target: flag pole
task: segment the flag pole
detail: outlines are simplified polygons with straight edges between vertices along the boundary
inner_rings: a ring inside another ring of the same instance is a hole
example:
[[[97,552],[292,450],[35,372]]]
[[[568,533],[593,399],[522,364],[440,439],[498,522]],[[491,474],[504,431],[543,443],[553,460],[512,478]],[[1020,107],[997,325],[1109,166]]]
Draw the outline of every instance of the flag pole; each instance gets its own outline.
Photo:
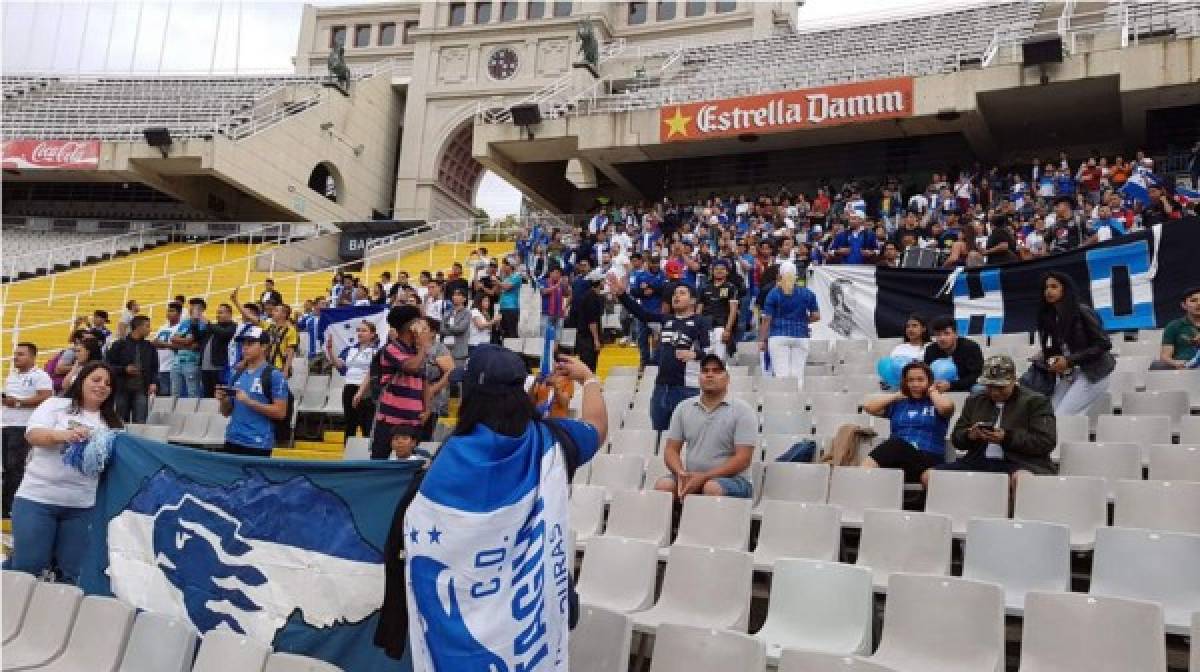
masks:
[[[209,74],[212,75],[214,70],[215,62],[219,40],[223,10],[224,0],[220,0],[218,4],[218,10],[216,24],[216,28],[211,52]]]
[[[168,0],[166,17],[164,25],[164,32],[162,40],[160,44],[160,49],[156,73],[161,74],[167,38],[169,34],[169,25],[173,8],[173,4],[172,0]]]
[[[134,71],[134,67],[140,34],[140,29],[144,10],[145,0],[139,0],[139,5],[137,18],[135,24],[135,31],[133,43],[133,47],[130,60],[129,70],[130,74]]]

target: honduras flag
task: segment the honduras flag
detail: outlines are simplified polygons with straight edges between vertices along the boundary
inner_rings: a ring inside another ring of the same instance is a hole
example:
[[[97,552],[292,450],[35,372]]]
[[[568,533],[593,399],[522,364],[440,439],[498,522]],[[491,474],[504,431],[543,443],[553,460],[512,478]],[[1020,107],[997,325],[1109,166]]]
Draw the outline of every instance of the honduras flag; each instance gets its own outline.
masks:
[[[1144,206],[1149,204],[1149,188],[1162,183],[1154,174],[1147,171],[1135,171],[1127,180],[1125,185],[1119,190],[1126,204],[1131,205],[1135,202],[1139,202]]]
[[[378,305],[330,308],[322,311],[318,319],[310,322],[310,353],[322,352],[326,338],[332,338],[332,349],[335,354],[341,352],[347,347],[357,342],[356,329],[365,320],[374,323],[381,343],[387,341],[389,325],[386,320],[390,307],[386,305]]]
[[[305,462],[231,456],[170,446],[120,432],[114,442],[112,458],[99,483],[91,541],[82,572],[81,587],[89,594],[113,595],[137,608],[189,620],[203,634],[219,628],[243,634],[276,648],[329,661],[347,671],[408,670],[407,661],[394,661],[372,644],[385,587],[383,550],[396,506],[413,477],[415,466],[404,462]]]
[[[440,449],[405,516],[410,641],[413,667],[417,672],[566,672],[568,662],[569,572],[568,489],[564,455],[549,428],[538,422],[519,437],[502,436],[479,424],[470,435],[451,437]],[[598,448],[598,435],[592,426],[574,420],[558,420],[578,448],[580,465],[590,460]]]

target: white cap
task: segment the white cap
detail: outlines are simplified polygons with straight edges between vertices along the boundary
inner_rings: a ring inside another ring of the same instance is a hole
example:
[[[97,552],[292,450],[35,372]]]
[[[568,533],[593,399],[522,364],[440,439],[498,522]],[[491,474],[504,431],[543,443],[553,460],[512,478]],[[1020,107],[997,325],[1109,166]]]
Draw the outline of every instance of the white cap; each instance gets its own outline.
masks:
[[[789,261],[784,261],[786,262],[781,263],[778,272],[781,276],[786,274],[797,275],[797,268],[793,262]]]

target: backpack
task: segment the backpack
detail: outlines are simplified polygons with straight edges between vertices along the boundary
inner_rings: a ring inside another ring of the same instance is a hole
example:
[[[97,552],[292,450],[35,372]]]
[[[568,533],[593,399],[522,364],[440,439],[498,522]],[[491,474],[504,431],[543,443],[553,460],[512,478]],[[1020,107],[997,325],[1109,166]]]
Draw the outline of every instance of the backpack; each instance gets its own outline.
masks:
[[[291,444],[292,432],[291,420],[295,411],[295,397],[285,383],[285,391],[287,395],[287,411],[283,419],[271,420],[276,443]],[[262,370],[260,378],[260,385],[269,405],[274,402],[274,398],[270,383],[272,372],[277,370],[271,364],[267,363]],[[238,371],[229,382],[229,386],[233,387],[245,371],[243,370]]]

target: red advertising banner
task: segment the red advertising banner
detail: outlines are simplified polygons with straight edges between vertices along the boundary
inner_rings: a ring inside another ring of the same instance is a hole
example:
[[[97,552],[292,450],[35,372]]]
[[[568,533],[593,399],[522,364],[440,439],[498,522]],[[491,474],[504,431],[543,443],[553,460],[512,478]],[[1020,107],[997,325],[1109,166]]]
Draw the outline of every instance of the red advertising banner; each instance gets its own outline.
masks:
[[[2,146],[2,167],[6,170],[55,169],[78,170],[96,170],[99,164],[101,142],[96,141],[52,140],[18,140],[4,140]]]
[[[836,85],[754,96],[668,106],[660,109],[660,137],[662,142],[682,142],[743,135],[798,130],[913,116],[913,79],[901,78]]]

